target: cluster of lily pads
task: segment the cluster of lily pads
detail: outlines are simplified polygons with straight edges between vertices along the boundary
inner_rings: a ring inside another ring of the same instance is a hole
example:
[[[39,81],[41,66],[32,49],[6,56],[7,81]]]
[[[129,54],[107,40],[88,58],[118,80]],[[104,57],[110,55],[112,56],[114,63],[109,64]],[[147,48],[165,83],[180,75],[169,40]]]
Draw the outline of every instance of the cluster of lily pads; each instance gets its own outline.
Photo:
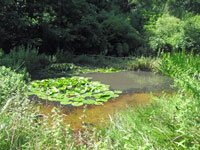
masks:
[[[100,105],[112,98],[118,97],[120,92],[122,91],[113,91],[109,90],[109,85],[104,85],[97,81],[91,81],[91,78],[86,78],[82,77],[74,76],[75,77],[67,78],[48,79],[42,80],[37,80],[30,83],[29,87],[29,91],[28,95],[36,95],[40,98],[43,99],[47,99],[51,101],[59,101],[61,104],[66,105],[70,104],[74,106],[81,106],[85,104],[91,104]]]

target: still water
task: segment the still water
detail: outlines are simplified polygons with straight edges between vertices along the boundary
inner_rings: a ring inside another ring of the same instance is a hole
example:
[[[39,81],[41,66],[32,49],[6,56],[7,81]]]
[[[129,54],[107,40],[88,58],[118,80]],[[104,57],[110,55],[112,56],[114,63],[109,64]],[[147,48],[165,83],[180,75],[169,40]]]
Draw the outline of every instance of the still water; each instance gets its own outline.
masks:
[[[124,92],[129,92],[133,93],[138,92],[152,92],[171,91],[172,89],[170,85],[174,84],[173,83],[173,80],[170,78],[166,76],[161,75],[150,72],[142,71],[122,71],[124,72],[110,73],[91,73],[79,75],[85,77],[90,77],[95,81],[99,81],[104,84],[110,85],[112,90],[120,90]]]
[[[168,77],[160,75],[155,74],[150,72],[138,71],[124,71],[126,72],[110,73],[91,73],[79,75],[85,77],[91,77],[95,81],[100,81],[101,83],[110,85],[112,90],[120,90],[124,92],[118,98],[112,99],[99,106],[91,105],[79,107],[66,106],[62,106],[57,103],[46,101],[40,104],[41,109],[41,113],[45,115],[52,115],[52,110],[55,106],[59,108],[61,112],[60,112],[63,116],[64,121],[66,124],[70,124],[70,127],[75,130],[79,130],[83,128],[83,126],[90,126],[92,127],[101,125],[105,125],[113,115],[116,112],[120,110],[126,110],[127,106],[135,108],[135,107],[151,103],[153,99],[150,94],[152,91],[153,95],[160,96],[163,94],[163,90],[166,93],[171,93],[175,90],[171,88],[173,80]]]

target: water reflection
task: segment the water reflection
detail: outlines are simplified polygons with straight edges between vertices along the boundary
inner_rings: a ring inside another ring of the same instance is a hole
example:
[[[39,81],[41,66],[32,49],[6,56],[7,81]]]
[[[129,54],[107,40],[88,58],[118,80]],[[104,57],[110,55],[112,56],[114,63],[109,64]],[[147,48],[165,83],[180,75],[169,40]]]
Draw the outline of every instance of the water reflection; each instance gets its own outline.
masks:
[[[123,71],[125,72],[109,73],[91,73],[79,75],[85,77],[90,77],[95,81],[100,81],[101,83],[111,85],[111,89],[116,90],[120,90],[124,92],[160,92],[164,90],[166,91],[170,91],[173,89],[169,86],[173,84],[173,80],[170,78],[166,76],[159,75],[151,72],[139,71]]]
[[[134,93],[132,94],[128,94],[122,95],[116,99],[112,99],[102,105],[98,106],[92,105],[88,105],[86,109],[83,107],[85,106],[79,107],[63,106],[55,104],[55,103],[47,101],[47,102],[40,105],[41,107],[41,113],[47,115],[51,115],[53,107],[57,106],[61,110],[61,114],[65,114],[63,116],[64,121],[66,124],[70,124],[71,128],[75,130],[83,128],[84,125],[89,126],[98,126],[104,124],[108,122],[110,118],[109,119],[110,115],[112,117],[114,113],[120,110],[126,110],[127,106],[135,108],[135,107],[153,102],[153,99],[151,98],[151,94],[147,93]],[[156,93],[153,95],[159,96],[163,95],[162,94],[162,93]]]
[[[47,115],[51,115],[53,107],[57,107],[62,111],[59,113],[63,114],[63,119],[66,124],[70,124],[72,129],[81,129],[84,125],[89,126],[96,126],[104,124],[109,121],[109,116],[113,116],[114,113],[120,110],[126,110],[127,106],[132,107],[138,107],[136,106],[147,104],[153,101],[150,92],[154,92],[154,95],[161,96],[163,91],[170,93],[174,91],[171,87],[173,80],[168,77],[155,74],[150,72],[139,71],[124,71],[126,72],[110,73],[91,73],[79,75],[85,77],[91,77],[92,80],[99,81],[104,84],[111,85],[111,89],[116,90],[122,90],[123,94],[119,97],[115,99],[111,99],[103,105],[98,106],[92,105],[88,105],[86,109],[84,107],[73,107],[70,105],[65,106],[61,106],[59,103],[47,101],[41,104],[41,113]]]

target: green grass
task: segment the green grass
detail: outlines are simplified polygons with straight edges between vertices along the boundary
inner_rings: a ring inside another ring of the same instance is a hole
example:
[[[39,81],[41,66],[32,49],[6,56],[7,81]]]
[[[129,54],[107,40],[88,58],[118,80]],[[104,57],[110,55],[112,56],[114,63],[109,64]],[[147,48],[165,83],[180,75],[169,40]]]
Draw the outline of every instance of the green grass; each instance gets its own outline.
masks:
[[[23,79],[24,79],[24,75],[15,73],[10,68],[0,67],[0,82],[1,80],[0,89],[0,100],[1,104],[0,111],[0,150],[7,150],[30,149],[70,149],[73,147],[73,143],[72,139],[71,134],[67,134],[70,132],[69,127],[62,124],[62,119],[55,110],[53,117],[54,121],[50,125],[48,121],[51,116],[43,116],[43,119],[41,121],[39,111],[34,109],[34,106],[30,102],[26,96],[26,90],[27,92],[26,84]]]
[[[160,98],[153,104],[134,110],[130,108],[125,112],[120,112],[115,115],[111,120],[110,126],[108,128],[104,128],[97,132],[97,139],[101,139],[101,143],[99,145],[99,150],[103,147],[106,149],[121,149],[119,150],[126,149],[136,149],[134,150],[141,149],[194,149],[199,150],[199,144],[200,134],[198,121],[199,115],[198,106],[196,106],[197,103],[195,98],[187,98],[189,97],[180,93],[170,98],[164,96]],[[93,143],[91,141],[91,145],[95,145],[98,141],[98,140]],[[192,108],[192,110],[186,110],[185,107]]]
[[[31,74],[31,78],[35,80],[42,79],[63,77],[77,75],[84,73],[95,72],[117,72],[125,70],[131,70],[129,71],[136,70],[149,71],[154,72],[158,72],[158,68],[160,63],[160,59],[157,57],[158,58],[144,57],[131,57],[127,59],[111,57],[107,57],[99,55],[95,57],[91,56],[81,55],[79,56],[71,56],[71,59],[66,60],[62,60],[62,62],[63,63],[53,62],[49,65],[36,71]]]
[[[111,122],[108,126],[92,131],[86,128],[85,131],[73,134],[69,127],[63,124],[62,119],[55,109],[53,117],[54,120],[50,125],[48,121],[49,116],[41,116],[38,110],[34,110],[32,105],[24,94],[27,89],[23,80],[23,75],[17,74],[9,69],[2,67],[0,69],[5,71],[1,74],[0,78],[2,82],[0,92],[1,96],[0,133],[0,149],[4,150],[9,149],[15,150],[20,149],[29,149],[33,150],[44,149],[93,149],[105,150],[110,149],[116,150],[153,149],[185,149],[198,150],[200,147],[200,115],[199,111],[200,105],[200,70],[199,65],[200,56],[192,54],[185,54],[184,51],[180,53],[163,54],[161,59],[156,59],[156,63],[153,65],[154,59],[146,58],[140,58],[134,65],[134,60],[129,60],[130,69],[137,68],[137,64],[141,68],[152,68],[172,77],[175,79],[175,85],[179,87],[179,91],[171,97],[165,96],[159,97],[154,97],[156,102],[133,110],[130,108],[126,111],[118,112],[111,120]],[[118,65],[127,68],[128,66],[123,66],[122,63]]]
[[[101,129],[97,135],[98,139],[100,139],[99,150],[103,147],[106,149],[149,149],[194,149],[198,150],[200,147],[200,124],[199,120],[200,116],[199,110],[200,106],[200,94],[199,96],[200,78],[199,64],[200,56],[191,54],[187,54],[183,53],[164,54],[161,62],[160,71],[163,73],[174,77],[176,86],[178,86],[180,90],[170,98],[166,96],[157,99],[156,103],[151,104],[136,110],[129,109],[128,111],[117,113],[115,117],[111,119],[110,127]],[[91,146],[98,142],[98,140],[93,143],[91,141]]]

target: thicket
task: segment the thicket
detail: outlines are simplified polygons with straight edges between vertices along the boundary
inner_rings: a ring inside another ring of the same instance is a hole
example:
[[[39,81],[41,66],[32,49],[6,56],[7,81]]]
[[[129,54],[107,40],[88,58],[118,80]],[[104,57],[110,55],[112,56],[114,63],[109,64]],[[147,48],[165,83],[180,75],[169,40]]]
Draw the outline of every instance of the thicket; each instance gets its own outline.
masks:
[[[11,98],[17,94],[19,94],[23,91],[25,87],[24,85],[25,83],[23,79],[24,79],[24,75],[22,74],[18,74],[14,72],[9,68],[7,68],[3,66],[1,66],[0,69],[0,100],[0,106],[2,106],[7,101]]]
[[[151,49],[155,51],[158,50],[170,51],[178,49],[181,50],[185,49],[194,51],[199,52],[200,48],[199,42],[200,30],[200,17],[199,15],[193,16],[190,15],[189,17],[182,19],[182,20],[173,16],[167,15],[160,16],[154,25],[147,25],[145,26],[146,30],[147,30],[146,35],[148,38]]]
[[[97,54],[121,56],[134,55],[140,55],[153,54],[152,49],[156,51],[167,48],[170,52],[174,47],[182,49],[184,47],[189,50],[193,49],[197,51],[199,50],[199,15],[200,2],[196,0],[179,1],[175,0],[152,0],[148,1],[142,0],[141,1],[135,0],[110,0],[108,1],[104,0],[100,1],[96,0],[71,0],[67,1],[63,0],[57,1],[50,1],[46,0],[40,1],[33,0],[29,1],[23,0],[0,0],[0,47],[7,53],[13,50],[14,47],[31,45],[39,49],[39,53],[44,52],[50,54],[55,54],[58,48],[76,54]],[[172,26],[176,28],[172,31]]]
[[[24,70],[23,72],[33,73],[38,69],[48,65],[49,63],[50,65],[51,58],[48,56],[44,54],[39,54],[38,49],[28,46],[29,47],[22,46],[18,46],[20,47],[15,47],[12,49],[11,50],[9,54],[3,54],[1,59],[0,60],[0,65],[8,67],[11,67],[13,71],[14,70],[18,72],[22,72],[23,68]]]
[[[72,149],[74,142],[72,141],[72,137],[68,126],[62,124],[62,118],[58,114],[58,113],[54,108],[54,115],[50,118],[54,120],[50,126],[48,120],[50,119],[44,115],[42,120],[41,120],[39,111],[37,111],[37,108],[32,105],[26,94],[27,90],[26,84],[24,80],[23,81],[24,76],[23,74],[19,74],[13,71],[9,68],[3,67],[1,65],[0,70],[0,130],[0,150],[4,150],[13,149],[11,150],[20,149]]]
[[[22,1],[16,0],[6,1],[2,0],[0,5],[1,9],[1,20],[0,26],[1,28],[0,35],[1,33],[0,46],[8,53],[10,48],[21,45],[33,45],[40,48],[40,51],[48,53],[55,53],[57,48],[58,48],[77,53],[98,53],[121,55],[124,48],[126,53],[133,51],[141,44],[141,40],[140,35],[129,23],[126,16],[121,13],[116,13],[119,9],[116,7],[112,9],[116,4],[114,3],[103,1],[98,3],[84,0],[67,1],[61,0],[63,1]]]

